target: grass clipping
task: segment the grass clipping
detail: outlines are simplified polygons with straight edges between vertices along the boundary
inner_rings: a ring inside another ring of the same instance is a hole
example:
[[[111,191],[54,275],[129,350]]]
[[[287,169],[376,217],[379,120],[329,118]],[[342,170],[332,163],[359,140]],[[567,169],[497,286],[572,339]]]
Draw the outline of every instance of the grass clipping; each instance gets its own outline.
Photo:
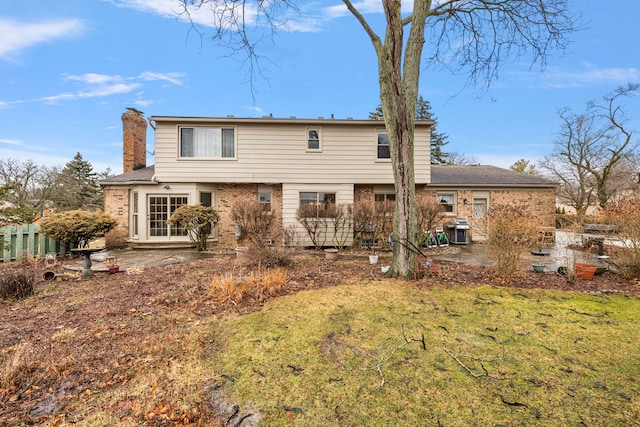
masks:
[[[228,337],[220,354],[214,355],[226,395],[238,404],[260,409],[263,416],[261,425],[494,425],[527,425],[538,421],[549,425],[593,425],[606,420],[613,425],[640,418],[639,388],[635,379],[640,373],[635,357],[640,350],[637,314],[640,302],[634,298],[553,292],[520,291],[490,288],[420,290],[390,283],[350,286],[304,292],[269,302],[262,311],[228,319],[220,325],[223,336]]]

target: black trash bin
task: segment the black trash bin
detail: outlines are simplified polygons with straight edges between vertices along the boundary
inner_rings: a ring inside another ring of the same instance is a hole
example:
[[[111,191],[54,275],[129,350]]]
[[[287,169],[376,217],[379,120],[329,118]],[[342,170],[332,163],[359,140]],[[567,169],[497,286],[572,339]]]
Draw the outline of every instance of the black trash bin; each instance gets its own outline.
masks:
[[[453,219],[447,224],[449,230],[450,238],[450,243],[455,244],[468,244],[468,231],[470,226],[467,220],[463,218],[459,218]]]

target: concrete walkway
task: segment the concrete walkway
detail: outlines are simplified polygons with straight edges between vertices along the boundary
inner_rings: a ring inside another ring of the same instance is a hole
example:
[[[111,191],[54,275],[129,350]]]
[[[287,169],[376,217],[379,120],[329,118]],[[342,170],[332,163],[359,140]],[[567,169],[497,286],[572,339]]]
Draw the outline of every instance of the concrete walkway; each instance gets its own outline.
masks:
[[[102,252],[98,252],[92,255],[92,261],[91,272],[108,272],[109,267],[105,261],[109,255],[115,256],[116,260],[115,265],[118,265],[120,273],[129,269],[134,270],[143,269],[149,267],[160,266],[186,262],[196,259],[207,258],[211,258],[215,254],[208,252],[199,252],[194,249],[188,249],[178,248],[176,249],[129,249],[111,250]],[[64,267],[69,270],[76,271],[82,271],[83,267],[83,258],[78,258],[65,262]]]

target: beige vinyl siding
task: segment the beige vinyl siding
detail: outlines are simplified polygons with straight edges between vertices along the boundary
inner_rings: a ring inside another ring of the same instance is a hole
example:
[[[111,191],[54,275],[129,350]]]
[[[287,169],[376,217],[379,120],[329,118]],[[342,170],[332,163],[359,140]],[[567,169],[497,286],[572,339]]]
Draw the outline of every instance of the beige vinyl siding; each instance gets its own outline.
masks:
[[[336,184],[326,183],[324,184],[284,184],[282,189],[283,199],[282,217],[284,230],[295,229],[296,243],[297,246],[311,246],[312,244],[307,232],[296,219],[296,214],[299,204],[299,197],[300,192],[313,192],[336,193],[336,204],[353,204],[354,200],[354,186],[350,184]],[[326,246],[333,246],[332,238],[333,232],[331,228],[328,229],[326,239]],[[351,244],[352,238],[346,244]]]
[[[352,125],[348,123],[332,124],[330,120],[319,123],[308,122],[271,123],[267,120],[263,123],[235,121],[226,122],[219,120],[190,122],[186,118],[179,121],[158,121],[155,134],[156,179],[160,181],[186,182],[271,183],[351,183],[388,184],[393,182],[390,160],[377,160],[377,129],[383,129],[383,124],[371,123],[364,125],[359,121]],[[178,135],[180,126],[235,126],[236,159],[178,159]],[[416,127],[415,146],[416,183],[428,183],[430,166],[429,149],[429,126]],[[309,152],[307,148],[307,130],[310,126],[321,129],[321,151]]]

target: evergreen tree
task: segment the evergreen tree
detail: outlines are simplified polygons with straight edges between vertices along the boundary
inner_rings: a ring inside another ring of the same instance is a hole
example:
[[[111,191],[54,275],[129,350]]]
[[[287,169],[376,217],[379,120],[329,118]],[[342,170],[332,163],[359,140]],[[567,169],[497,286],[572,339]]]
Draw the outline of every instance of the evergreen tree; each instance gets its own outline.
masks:
[[[56,208],[60,211],[65,211],[81,209],[88,210],[103,209],[103,194],[100,187],[97,183],[98,177],[93,168],[90,162],[84,160],[79,151],[72,160],[67,163],[57,177],[57,184],[53,199]]]
[[[432,113],[430,103],[420,95],[417,102],[415,116],[416,120],[432,120],[434,124],[431,130],[430,148],[431,150],[431,164],[444,164],[448,163],[449,154],[442,151],[443,146],[447,144],[448,134],[437,132],[437,118]],[[374,112],[369,112],[369,119],[378,120],[383,120],[383,114],[382,107],[380,104]]]

